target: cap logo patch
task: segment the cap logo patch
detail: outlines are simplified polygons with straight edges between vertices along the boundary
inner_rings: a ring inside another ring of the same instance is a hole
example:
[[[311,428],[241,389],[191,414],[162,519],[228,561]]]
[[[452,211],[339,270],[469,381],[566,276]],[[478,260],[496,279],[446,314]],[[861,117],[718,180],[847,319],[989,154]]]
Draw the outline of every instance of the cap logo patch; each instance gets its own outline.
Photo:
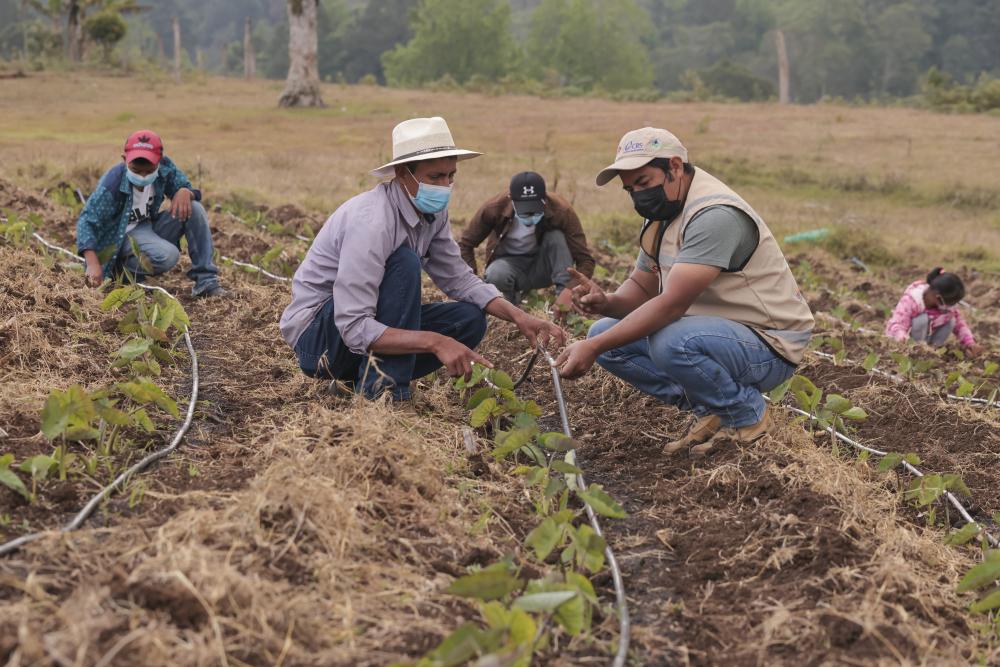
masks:
[[[139,148],[152,150],[154,147],[152,144],[148,143],[143,139],[141,139],[132,145],[132,149],[139,149]]]
[[[523,186],[522,195],[526,197],[531,196],[535,196],[535,188],[532,184]]]
[[[645,146],[641,143],[630,140],[620,146],[619,153],[623,155],[631,153],[640,152],[644,150]]]
[[[659,149],[663,145],[659,138],[653,138],[648,144],[648,148],[654,151]]]

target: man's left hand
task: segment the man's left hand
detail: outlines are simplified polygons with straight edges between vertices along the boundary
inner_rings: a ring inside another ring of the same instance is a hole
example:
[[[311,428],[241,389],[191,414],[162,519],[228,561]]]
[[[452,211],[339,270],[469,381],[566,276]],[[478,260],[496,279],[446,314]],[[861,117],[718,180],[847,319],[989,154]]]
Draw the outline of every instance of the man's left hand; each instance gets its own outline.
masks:
[[[176,219],[182,222],[187,221],[191,214],[193,194],[188,188],[180,188],[174,195],[171,201],[170,214]]]
[[[538,346],[547,347],[549,343],[554,341],[557,347],[564,345],[566,340],[566,334],[561,328],[552,323],[527,314],[522,315],[515,323],[533,348]]]
[[[575,343],[564,349],[555,362],[559,370],[560,376],[566,379],[575,379],[585,374],[594,364],[598,355],[591,344],[591,340],[584,340]]]

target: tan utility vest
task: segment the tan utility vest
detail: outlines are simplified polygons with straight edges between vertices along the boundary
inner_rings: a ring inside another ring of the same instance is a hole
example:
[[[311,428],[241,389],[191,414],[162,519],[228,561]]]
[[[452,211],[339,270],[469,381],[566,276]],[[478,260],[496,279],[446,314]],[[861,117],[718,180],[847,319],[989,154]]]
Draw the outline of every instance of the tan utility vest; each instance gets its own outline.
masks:
[[[793,364],[801,363],[814,326],[814,319],[786,260],[769,228],[748,203],[722,182],[701,169],[696,168],[682,214],[664,230],[658,256],[661,290],[679,253],[687,225],[700,212],[712,206],[725,205],[740,209],[756,223],[759,235],[758,245],[745,265],[737,271],[723,271],[695,301],[685,314],[722,317],[748,326],[781,357]],[[654,223],[648,225],[640,240],[643,252],[651,258],[655,257],[655,238],[659,225]]]

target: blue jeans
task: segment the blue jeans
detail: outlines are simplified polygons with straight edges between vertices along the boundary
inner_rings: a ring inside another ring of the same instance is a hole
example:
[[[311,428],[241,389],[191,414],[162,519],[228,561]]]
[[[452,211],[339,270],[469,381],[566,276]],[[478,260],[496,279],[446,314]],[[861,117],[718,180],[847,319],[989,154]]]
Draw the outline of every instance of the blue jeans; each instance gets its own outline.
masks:
[[[331,298],[317,313],[314,319],[297,341],[295,349],[301,370],[309,376],[346,381],[369,399],[389,390],[395,400],[410,400],[410,381],[424,376],[443,366],[434,354],[381,355],[368,364],[369,356],[354,353],[344,343],[334,321],[334,304]],[[400,246],[387,260],[383,279],[380,285],[375,320],[392,328],[435,332],[452,338],[474,349],[485,335],[487,324],[484,312],[475,305],[465,302],[448,302],[421,304],[421,262],[414,251]]]
[[[182,234],[186,239],[192,267],[187,273],[188,278],[195,282],[192,292],[195,296],[218,286],[218,269],[212,260],[214,250],[206,212],[200,202],[192,202],[191,214],[185,223],[170,214],[169,210],[162,211],[150,222],[140,223],[128,233],[117,258],[116,273],[126,269],[140,281],[149,276],[165,273],[176,265],[180,255],[179,242]],[[143,257],[136,257],[132,248],[133,240]]]
[[[746,326],[723,318],[702,316],[688,316],[674,322],[649,336],[600,355],[597,360],[599,365],[638,389],[680,409],[692,411],[699,416],[715,414],[721,417],[723,425],[736,428],[756,424],[763,416],[766,404],[760,392],[772,390],[793,375],[794,367],[777,355]],[[592,325],[587,337],[594,337],[614,326],[620,320],[605,318]]]

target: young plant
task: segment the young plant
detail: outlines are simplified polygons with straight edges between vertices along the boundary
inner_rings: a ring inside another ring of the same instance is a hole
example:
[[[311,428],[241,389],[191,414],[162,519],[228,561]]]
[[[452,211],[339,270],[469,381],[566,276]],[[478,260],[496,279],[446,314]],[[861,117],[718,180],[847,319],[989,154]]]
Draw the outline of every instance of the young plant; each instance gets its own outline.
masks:
[[[14,460],[14,454],[8,453],[0,456],[0,483],[18,493],[28,500],[32,501],[32,496],[22,481],[10,467]]]

